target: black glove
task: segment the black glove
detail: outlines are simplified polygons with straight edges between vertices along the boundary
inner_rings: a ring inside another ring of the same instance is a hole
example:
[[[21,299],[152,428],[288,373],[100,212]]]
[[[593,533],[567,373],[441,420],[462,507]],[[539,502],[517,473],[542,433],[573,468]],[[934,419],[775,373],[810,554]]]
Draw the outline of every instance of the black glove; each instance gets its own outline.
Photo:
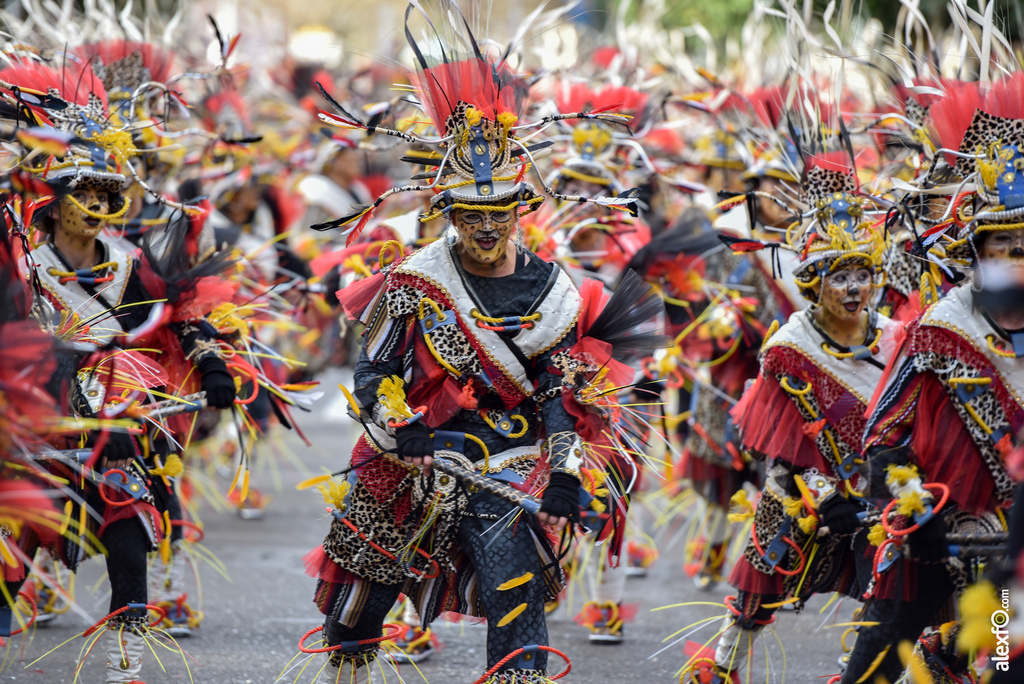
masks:
[[[924,562],[937,562],[949,556],[948,543],[946,539],[947,528],[941,515],[935,515],[918,529],[908,535],[910,557]]]
[[[101,453],[100,469],[105,470],[110,468],[113,463],[120,461],[132,461],[136,455],[134,440],[128,433],[111,431],[107,433],[106,441]],[[86,444],[93,445],[101,439],[100,433],[94,433]]]
[[[553,472],[550,477],[550,481],[543,494],[540,512],[546,513],[551,516],[565,518],[577,523],[580,519],[579,498],[579,481],[571,475],[561,472]]]
[[[430,429],[422,422],[418,421],[412,424],[395,429],[395,437],[397,444],[396,450],[399,458],[408,461],[413,458],[434,457],[434,442],[430,435]]]
[[[197,364],[197,368],[201,374],[201,387],[206,394],[207,406],[211,408],[227,408],[232,405],[237,394],[234,379],[228,371],[225,362],[215,355],[211,354],[201,359]]]
[[[853,502],[839,494],[832,494],[820,506],[818,510],[822,523],[828,527],[831,533],[841,535],[846,535],[854,533],[862,525],[857,516],[861,509]]]

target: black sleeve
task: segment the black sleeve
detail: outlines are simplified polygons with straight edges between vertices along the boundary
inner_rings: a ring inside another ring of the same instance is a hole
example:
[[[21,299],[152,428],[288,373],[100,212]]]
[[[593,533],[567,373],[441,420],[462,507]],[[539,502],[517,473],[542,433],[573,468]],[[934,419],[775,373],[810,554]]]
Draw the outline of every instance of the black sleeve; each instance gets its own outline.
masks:
[[[188,321],[180,323],[171,323],[170,328],[175,333],[179,340],[186,356],[198,364],[204,359],[211,356],[220,356],[214,346],[217,336],[217,330],[205,320],[198,321]]]
[[[390,358],[374,362],[368,358],[364,344],[361,349],[354,373],[354,395],[362,408],[368,411],[377,403],[377,389],[384,378],[390,376],[404,377],[403,361],[402,356],[398,354]]]
[[[44,386],[45,391],[55,399],[58,405],[64,407],[70,403],[72,391],[77,386],[77,371],[86,355],[85,353],[66,349],[56,349],[55,354],[55,365],[53,373]]]
[[[140,261],[135,260],[132,271],[127,280],[121,302],[121,307],[114,313],[118,318],[121,328],[127,332],[140,326],[147,320],[154,305],[151,301],[155,298],[149,293],[143,284],[139,269],[143,267]]]

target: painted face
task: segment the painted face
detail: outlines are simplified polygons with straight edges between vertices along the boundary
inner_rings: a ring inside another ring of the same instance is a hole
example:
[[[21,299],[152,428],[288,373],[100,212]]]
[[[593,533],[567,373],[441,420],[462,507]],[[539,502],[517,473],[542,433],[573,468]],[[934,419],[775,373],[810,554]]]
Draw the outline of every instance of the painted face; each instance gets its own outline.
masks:
[[[839,320],[851,321],[858,319],[861,313],[869,303],[874,284],[872,271],[864,266],[851,265],[841,269],[825,277],[820,301],[822,306],[828,314]]]
[[[998,261],[1016,270],[1024,270],[1024,228],[1014,230],[992,231],[985,236],[979,256],[983,260]]]
[[[72,237],[80,239],[91,239],[96,237],[106,224],[105,220],[92,217],[86,214],[73,202],[66,197],[60,201],[59,210],[60,221],[57,229],[66,233]],[[97,214],[110,214],[110,209],[109,193],[91,188],[77,188],[69,194],[82,206]]]
[[[505,257],[507,244],[515,227],[516,221],[516,210],[491,212],[459,209],[452,213],[452,222],[458,233],[466,254],[475,261],[481,264],[491,265],[502,262]]]

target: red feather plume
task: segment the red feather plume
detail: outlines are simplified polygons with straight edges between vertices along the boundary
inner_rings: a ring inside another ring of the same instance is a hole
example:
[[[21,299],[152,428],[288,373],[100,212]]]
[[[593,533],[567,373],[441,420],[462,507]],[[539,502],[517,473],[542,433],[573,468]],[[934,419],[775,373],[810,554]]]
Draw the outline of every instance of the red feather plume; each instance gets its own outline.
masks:
[[[474,57],[460,61],[439,64],[420,71],[413,75],[413,81],[424,109],[442,135],[446,135],[445,121],[460,101],[471,105],[482,112],[485,118],[492,120],[499,114],[506,112],[519,113],[519,98],[516,91],[517,76],[504,64],[492,64],[482,59]]]
[[[115,62],[126,58],[137,52],[141,54],[142,63],[150,72],[151,80],[164,83],[170,78],[174,54],[150,43],[121,40],[106,40],[101,42],[85,44],[76,49],[76,53],[87,61],[94,58],[99,59],[103,64],[108,66]]]
[[[805,167],[808,171],[813,168],[820,168],[825,170],[838,172],[846,174],[851,174],[855,172],[851,165],[851,161],[848,154],[840,151],[836,151],[814,155],[809,155],[805,161]]]
[[[984,109],[984,104],[977,82],[955,82],[949,84],[946,90],[946,96],[934,103],[929,110],[929,122],[930,134],[938,146],[954,150],[958,149],[965,133],[977,109]],[[947,162],[953,164],[957,159],[951,155],[947,155]]]
[[[88,104],[90,94],[96,95],[106,108],[108,102],[106,90],[102,82],[93,72],[88,63],[77,63],[69,60],[63,69],[56,69],[36,62],[26,61],[17,61],[0,71],[0,79],[13,85],[45,93],[50,88],[56,88],[65,101],[84,106]],[[33,106],[33,111],[40,111]]]
[[[984,109],[987,113],[997,116],[1016,119],[1024,117],[1024,72],[1017,72],[1008,77],[993,84],[985,98]]]
[[[648,95],[626,86],[605,85],[596,89],[584,82],[569,83],[564,81],[558,88],[555,99],[559,111],[565,113],[584,111],[593,112],[612,110],[625,113],[638,113],[643,110],[649,99]]]

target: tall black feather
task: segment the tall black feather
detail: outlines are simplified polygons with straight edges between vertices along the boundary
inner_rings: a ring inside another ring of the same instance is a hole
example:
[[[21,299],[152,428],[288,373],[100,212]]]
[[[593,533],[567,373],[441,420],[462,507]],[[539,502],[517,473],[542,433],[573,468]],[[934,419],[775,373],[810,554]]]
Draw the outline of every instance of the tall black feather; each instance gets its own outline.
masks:
[[[171,217],[164,230],[150,230],[144,234],[141,245],[142,254],[149,265],[156,274],[168,284],[166,296],[169,302],[174,303],[195,289],[198,280],[204,277],[219,275],[233,266],[229,252],[218,252],[195,266],[191,264],[186,244],[189,233],[193,228],[190,219],[182,213],[177,213]]]
[[[651,356],[656,349],[669,347],[673,339],[664,333],[664,323],[665,313],[663,301],[651,284],[644,281],[634,271],[629,270],[622,279],[619,286],[605,305],[601,313],[587,332],[587,336],[604,341],[612,346],[612,357],[620,362],[629,363]]]
[[[414,53],[424,73],[429,73],[430,66],[418,46],[409,27],[409,18],[414,5],[409,4],[406,9],[404,29],[407,41]],[[439,81],[431,74],[431,77],[437,85],[439,90],[445,98],[449,109],[454,109],[454,105],[451,103]],[[447,59],[442,46],[442,53],[445,63]],[[428,22],[435,31],[435,35],[437,32],[428,18]],[[438,41],[440,42],[443,47],[443,41]]]
[[[342,114],[348,118],[361,124],[363,123],[362,119],[350,113],[328,93],[319,81],[317,81],[316,85],[324,98],[336,109]]]

